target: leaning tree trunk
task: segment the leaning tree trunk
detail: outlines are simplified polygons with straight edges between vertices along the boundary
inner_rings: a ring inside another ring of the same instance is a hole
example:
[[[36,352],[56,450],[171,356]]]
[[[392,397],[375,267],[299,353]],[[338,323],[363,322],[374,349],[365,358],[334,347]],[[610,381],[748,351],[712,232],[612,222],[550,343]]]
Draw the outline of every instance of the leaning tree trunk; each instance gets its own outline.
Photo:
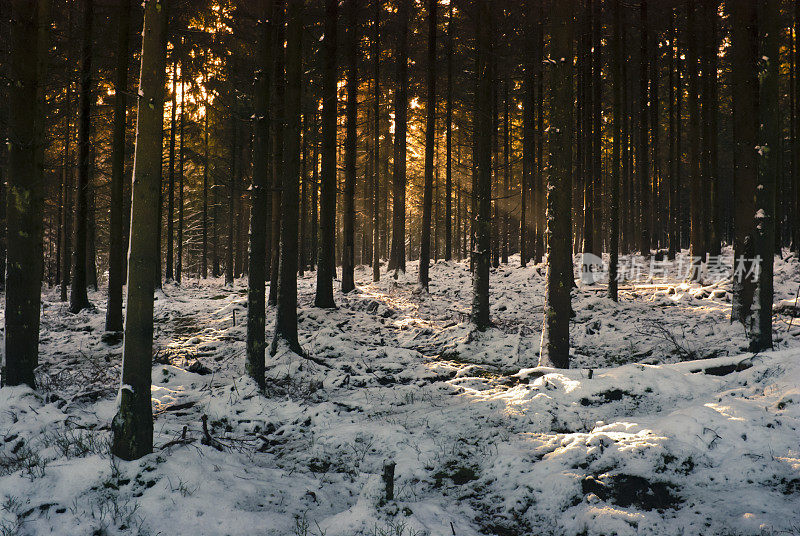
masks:
[[[333,279],[335,275],[335,232],[337,179],[336,174],[336,131],[337,109],[337,71],[336,53],[338,0],[325,0],[325,11],[324,36],[322,48],[322,132],[320,192],[320,228],[316,293],[315,307],[331,308],[335,306],[333,295]]]
[[[393,168],[393,198],[391,251],[387,270],[398,272],[405,272],[406,251],[405,246],[406,178],[406,144],[407,122],[408,84],[408,26],[410,2],[402,1],[398,9],[398,34],[399,44],[396,61],[397,74],[396,79],[397,88],[395,92],[394,104],[395,118],[395,130]]]
[[[279,274],[275,329],[271,350],[273,355],[283,346],[294,353],[303,355],[298,341],[297,314],[298,225],[298,197],[300,166],[301,132],[301,70],[302,64],[301,51],[303,4],[298,1],[289,1],[288,6],[288,19],[286,55],[286,97],[284,109],[285,113],[285,150],[286,158],[283,166],[280,241]]]
[[[79,147],[77,193],[75,207],[74,230],[74,246],[72,254],[72,276],[70,294],[70,312],[76,313],[90,306],[87,293],[87,251],[89,184],[91,141],[90,137],[91,123],[92,62],[92,42],[93,0],[84,0],[84,10],[81,55],[80,105],[78,132],[78,143]]]
[[[434,153],[436,105],[436,52],[437,8],[438,0],[429,0],[428,5],[429,31],[428,42],[426,121],[424,177],[421,236],[418,281],[421,287],[427,290],[429,286],[430,240],[434,166],[433,159]]]
[[[348,43],[346,53],[348,65],[346,88],[347,95],[345,151],[344,160],[344,181],[342,226],[343,238],[341,290],[344,294],[355,289],[354,275],[355,253],[355,202],[357,143],[357,118],[358,76],[357,68],[358,52],[357,32],[359,0],[349,0],[348,34]]]
[[[44,85],[47,54],[50,1],[14,0],[11,6],[11,39],[9,99],[9,168],[7,202],[7,246],[4,361],[0,378],[4,386],[26,384],[34,388],[34,371],[38,363],[38,351],[43,261],[44,201],[46,186],[43,169],[44,115]]]
[[[159,198],[166,55],[166,0],[146,0],[144,13],[136,145],[134,158],[131,231],[127,291],[127,303],[119,407],[112,423],[112,454],[126,460],[135,460],[153,451],[153,422],[151,404],[151,378],[153,331],[154,286],[156,282],[156,262],[157,252],[153,246],[158,232],[157,206]]]
[[[571,209],[572,176],[573,74],[572,62],[573,54],[573,0],[566,0],[552,15],[551,65],[552,70],[550,99],[551,119],[548,134],[550,172],[547,187],[547,221],[546,236],[547,266],[544,317],[539,365],[569,368],[569,324],[571,311],[570,296],[571,286],[568,282],[573,279],[571,250],[572,234]]]
[[[248,267],[248,303],[245,371],[262,389],[265,385],[264,369],[265,365],[265,302],[267,272],[266,268],[267,244],[267,189],[269,136],[270,132],[269,118],[271,50],[270,6],[273,0],[261,0],[261,16],[259,21],[257,66],[254,83],[254,128],[250,222],[249,236],[250,240]]]
[[[118,11],[118,27],[116,60],[114,115],[112,137],[112,164],[110,212],[108,298],[105,330],[113,332],[121,332],[123,328],[122,294],[124,277],[123,270],[125,252],[124,247],[124,177],[126,116],[127,104],[126,100],[129,56],[128,50],[129,44],[131,0],[121,0],[121,5]]]

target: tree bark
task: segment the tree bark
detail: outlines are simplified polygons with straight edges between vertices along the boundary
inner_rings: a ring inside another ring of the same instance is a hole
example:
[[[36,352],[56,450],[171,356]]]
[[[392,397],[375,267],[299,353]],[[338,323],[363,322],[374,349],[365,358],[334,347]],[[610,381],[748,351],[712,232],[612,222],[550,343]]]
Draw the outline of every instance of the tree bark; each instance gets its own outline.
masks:
[[[380,14],[382,7],[381,0],[374,0],[375,15],[374,13],[373,56],[374,73],[373,118],[374,122],[373,131],[373,189],[372,210],[373,220],[372,224],[373,236],[372,268],[373,282],[378,282],[380,277],[381,236],[380,207],[380,108]]]
[[[493,52],[493,14],[491,6],[485,2],[478,2],[475,15],[476,33],[476,85],[475,108],[473,112],[473,130],[475,166],[475,179],[473,191],[474,208],[473,219],[475,244],[472,253],[474,264],[471,321],[477,330],[483,331],[491,326],[489,304],[489,288],[491,213],[491,185],[492,165],[491,158],[492,98],[492,78],[491,59]]]
[[[265,284],[267,276],[266,264],[267,258],[267,219],[268,157],[270,129],[269,103],[270,99],[270,70],[272,62],[271,0],[261,0],[258,27],[258,52],[257,61],[258,69],[255,74],[254,85],[254,130],[250,221],[249,225],[248,300],[246,353],[245,370],[261,389],[265,386],[264,368],[265,364]]]
[[[72,254],[72,273],[69,312],[76,313],[90,306],[87,293],[87,249],[90,155],[92,71],[92,42],[93,0],[84,0],[81,58],[80,101],[78,132],[78,175],[74,225],[74,246]]]
[[[271,221],[270,242],[271,248],[270,271],[270,284],[268,298],[268,305],[277,305],[277,298],[279,282],[280,228],[282,200],[282,193],[281,189],[284,165],[284,106],[285,84],[285,51],[283,46],[285,35],[285,0],[275,0],[273,7],[273,41],[276,45],[273,49],[273,88],[271,113],[273,118],[272,125],[272,152]]]
[[[749,330],[755,287],[750,277],[745,277],[755,254],[753,239],[754,216],[756,212],[755,195],[758,178],[758,128],[759,124],[758,41],[757,5],[749,0],[730,0],[729,5],[731,17],[731,34],[734,146],[736,158],[733,171],[734,191],[734,267],[744,269],[740,278],[734,272],[731,320],[740,322]]]
[[[167,244],[165,264],[165,279],[170,282],[173,278],[173,258],[174,252],[173,248],[174,234],[174,198],[175,176],[175,148],[176,138],[177,72],[177,59],[173,59],[172,66],[172,88],[170,116],[169,166],[167,193]]]
[[[398,38],[396,88],[394,101],[395,121],[394,156],[393,161],[393,196],[391,252],[388,266],[388,270],[394,270],[397,278],[397,272],[405,272],[406,251],[405,246],[406,178],[406,145],[407,123],[408,89],[408,25],[410,5],[410,1],[404,0],[399,3],[398,12]]]
[[[437,22],[437,8],[438,0],[428,0],[428,26],[427,83],[424,178],[420,253],[418,281],[421,287],[427,291],[429,287],[430,239],[432,203],[433,198],[434,152],[436,121],[436,44]]]
[[[337,179],[336,172],[337,70],[336,60],[338,4],[338,0],[325,0],[325,11],[324,36],[322,52],[322,130],[320,204],[320,240],[318,257],[317,282],[315,298],[315,307],[335,308],[333,293],[333,280],[335,276],[335,232]]]
[[[548,178],[547,191],[547,227],[546,231],[547,259],[544,318],[539,365],[569,368],[569,325],[571,310],[570,297],[571,285],[567,283],[573,279],[571,248],[572,229],[571,212],[572,179],[573,71],[573,0],[566,0],[552,15],[551,46],[550,50],[552,75],[550,98],[551,119],[548,135],[549,160],[551,171]]]
[[[453,2],[449,4],[448,17],[447,46],[447,57],[446,62],[447,75],[446,98],[446,156],[445,199],[445,246],[444,259],[449,262],[452,257],[452,244],[453,240],[452,235],[452,124],[453,90],[452,80],[453,76]]]
[[[358,61],[358,20],[359,0],[348,0],[348,12],[347,47],[345,53],[347,64],[347,72],[346,91],[347,95],[345,151],[344,160],[344,181],[342,226],[343,238],[341,290],[344,294],[355,289],[354,275],[355,255],[355,204],[357,139]]]
[[[297,312],[298,225],[298,197],[300,166],[301,132],[301,71],[302,65],[301,50],[303,3],[291,0],[288,4],[288,21],[286,55],[285,130],[285,161],[283,166],[280,241],[279,274],[275,329],[270,354],[275,355],[282,345],[292,352],[303,355],[298,341]]]
[[[43,262],[43,238],[44,200],[46,188],[43,170],[44,117],[44,85],[47,55],[50,2],[46,0],[14,0],[11,5],[11,39],[9,99],[9,167],[7,205],[7,248],[5,314],[5,346],[3,367],[0,377],[4,386],[26,384],[35,387],[34,371],[38,363],[38,352]]]
[[[622,30],[621,23],[621,0],[614,0],[613,7],[613,34],[611,43],[613,59],[609,62],[613,67],[612,77],[613,89],[613,124],[614,128],[610,185],[609,224],[609,259],[608,282],[608,297],[614,301],[618,301],[618,266],[619,244],[619,191],[621,156],[622,96],[622,85],[624,81],[621,73],[623,60],[620,34]]]
[[[153,451],[153,421],[151,405],[151,370],[152,362],[154,287],[156,280],[156,262],[157,252],[153,246],[157,235],[157,206],[160,187],[162,136],[166,54],[166,0],[146,0],[144,14],[136,146],[134,159],[131,232],[127,293],[127,306],[118,411],[112,422],[111,453],[125,460],[135,460]]]

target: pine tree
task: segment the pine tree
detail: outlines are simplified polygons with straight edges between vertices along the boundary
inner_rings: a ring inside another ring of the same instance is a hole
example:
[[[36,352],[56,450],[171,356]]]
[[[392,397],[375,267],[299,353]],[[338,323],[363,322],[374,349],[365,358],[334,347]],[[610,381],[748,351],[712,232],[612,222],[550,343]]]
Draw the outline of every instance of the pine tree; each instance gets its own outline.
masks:
[[[405,272],[406,251],[405,246],[406,190],[406,145],[407,123],[408,89],[408,27],[410,2],[404,0],[399,3],[398,12],[398,45],[396,59],[396,89],[394,97],[395,130],[393,166],[393,209],[391,251],[388,266],[389,271],[401,272]]]
[[[427,82],[426,116],[425,131],[425,152],[423,198],[421,230],[421,240],[418,281],[421,287],[427,290],[429,286],[430,244],[431,218],[433,195],[434,165],[436,119],[436,44],[437,22],[437,8],[438,0],[428,0],[428,46],[426,78]]]
[[[355,261],[355,200],[356,178],[357,136],[358,68],[358,22],[359,0],[348,0],[347,39],[345,54],[347,64],[346,99],[346,131],[344,165],[344,181],[342,227],[343,239],[341,288],[343,293],[351,292],[355,287],[354,275]]]

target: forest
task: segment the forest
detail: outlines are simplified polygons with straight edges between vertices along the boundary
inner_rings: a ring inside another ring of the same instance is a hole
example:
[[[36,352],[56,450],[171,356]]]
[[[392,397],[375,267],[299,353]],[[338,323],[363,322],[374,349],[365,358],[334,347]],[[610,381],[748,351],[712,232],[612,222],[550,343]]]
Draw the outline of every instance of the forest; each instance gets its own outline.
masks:
[[[545,536],[800,535],[800,56],[800,0],[5,0],[0,5],[0,353],[0,535]]]

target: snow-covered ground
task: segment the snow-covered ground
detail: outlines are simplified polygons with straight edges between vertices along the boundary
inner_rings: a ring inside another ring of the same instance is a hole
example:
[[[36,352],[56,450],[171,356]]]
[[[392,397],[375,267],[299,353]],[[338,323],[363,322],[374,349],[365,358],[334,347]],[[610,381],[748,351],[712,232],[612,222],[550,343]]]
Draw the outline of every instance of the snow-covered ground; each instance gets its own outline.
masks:
[[[357,270],[358,291],[336,297],[337,311],[313,308],[314,273],[299,281],[301,343],[314,361],[283,354],[267,360],[268,388],[263,394],[243,375],[246,304],[245,280],[230,289],[217,280],[165,286],[156,303],[157,326],[153,386],[156,452],[136,462],[123,462],[108,456],[108,437],[118,384],[121,344],[102,340],[105,292],[90,295],[98,309],[71,316],[52,290],[45,294],[38,392],[20,387],[0,390],[0,534],[328,535],[680,535],[800,534],[800,323],[781,313],[775,316],[776,352],[748,355],[742,326],[729,323],[729,282],[708,287],[670,284],[669,278],[652,285],[623,284],[619,304],[591,286],[574,291],[573,369],[561,371],[535,370],[542,318],[544,266],[518,267],[518,258],[491,272],[493,330],[477,335],[465,322],[472,294],[468,264],[436,262],[431,271],[430,294],[415,292],[416,264],[397,280],[384,274],[381,283],[371,284],[371,270]],[[800,265],[794,260],[776,262],[776,303],[791,311],[800,281]],[[395,501],[384,502],[383,469],[395,462]],[[207,415],[211,441],[204,440],[203,415]],[[269,335],[274,312],[267,313]]]

